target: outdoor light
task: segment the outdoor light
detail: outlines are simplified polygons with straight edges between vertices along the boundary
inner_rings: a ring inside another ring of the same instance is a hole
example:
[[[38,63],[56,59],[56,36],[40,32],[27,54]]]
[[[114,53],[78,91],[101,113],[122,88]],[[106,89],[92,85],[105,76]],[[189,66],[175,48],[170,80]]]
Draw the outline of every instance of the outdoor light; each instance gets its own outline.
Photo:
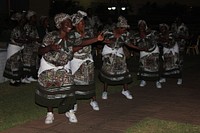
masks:
[[[121,7],[121,10],[126,10],[126,7]]]
[[[112,10],[116,10],[116,7],[112,7]]]
[[[108,7],[108,10],[112,10],[112,8],[110,7]]]

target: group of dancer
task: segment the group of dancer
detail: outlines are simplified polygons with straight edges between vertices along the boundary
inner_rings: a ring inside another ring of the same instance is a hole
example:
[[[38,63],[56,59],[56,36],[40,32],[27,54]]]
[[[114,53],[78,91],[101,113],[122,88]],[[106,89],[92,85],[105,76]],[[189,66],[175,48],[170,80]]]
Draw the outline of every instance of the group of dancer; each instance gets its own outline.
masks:
[[[140,87],[144,87],[147,83],[146,81],[155,81],[157,89],[158,88],[162,88],[162,87],[161,83],[166,82],[166,78],[176,78],[177,80],[177,84],[180,85],[182,84],[182,78],[183,58],[185,53],[185,49],[187,41],[189,37],[188,30],[184,23],[181,22],[180,19],[177,19],[176,23],[172,24],[174,25],[176,29],[170,29],[169,25],[165,23],[160,24],[159,27],[159,31],[153,30],[148,29],[147,23],[143,20],[138,21],[138,26],[139,32],[135,34],[135,44],[141,47],[144,47],[148,49],[146,51],[142,51],[140,52],[140,56],[139,63],[140,61],[138,76],[141,81],[140,83]]]
[[[9,79],[10,79],[10,85],[17,86],[18,86],[22,83],[29,83],[37,81],[37,71],[39,67],[39,63],[38,50],[40,40],[39,37],[36,26],[36,13],[32,11],[28,11],[26,15],[22,13],[16,13],[11,16],[11,20],[17,24],[14,27],[11,32],[10,41],[7,50],[7,60],[3,76]]]
[[[160,31],[158,32],[148,29],[146,22],[143,20],[138,21],[138,32],[132,34],[129,32],[130,26],[127,22],[126,18],[122,16],[119,16],[117,24],[111,28],[105,29],[99,32],[94,32],[95,30],[86,25],[85,17],[87,17],[87,13],[79,10],[77,13],[71,15],[64,13],[55,14],[54,20],[57,30],[46,33],[42,41],[38,47],[38,52],[40,59],[38,74],[38,82],[39,86],[35,92],[35,102],[39,105],[47,108],[47,113],[45,121],[46,124],[51,124],[54,120],[53,108],[58,108],[58,113],[64,113],[71,123],[78,123],[75,113],[78,108],[78,104],[77,100],[90,100],[89,104],[91,105],[92,109],[98,111],[99,107],[96,99],[94,67],[94,62],[92,54],[92,44],[99,42],[103,45],[102,54],[102,59],[103,63],[99,73],[99,78],[104,84],[102,95],[102,99],[108,99],[108,85],[122,85],[122,95],[129,99],[134,99],[131,93],[128,89],[128,84],[132,82],[133,78],[127,67],[126,58],[123,48],[126,46],[131,49],[137,49],[140,53],[138,77],[141,81],[140,86],[142,87],[146,85],[146,81],[151,80],[155,81],[157,88],[162,88],[161,83],[166,82],[166,77],[176,77],[178,80],[177,84],[182,84],[182,79],[181,75],[182,67],[182,61],[179,43],[184,37],[180,39],[179,32],[170,33],[169,25],[165,24],[160,24]],[[179,26],[176,31],[182,31]]]

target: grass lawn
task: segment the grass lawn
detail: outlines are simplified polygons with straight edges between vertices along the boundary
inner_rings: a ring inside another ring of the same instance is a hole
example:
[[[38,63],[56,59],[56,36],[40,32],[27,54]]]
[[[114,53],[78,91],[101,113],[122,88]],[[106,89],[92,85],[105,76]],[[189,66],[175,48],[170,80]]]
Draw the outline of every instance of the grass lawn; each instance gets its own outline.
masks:
[[[0,115],[0,131],[2,131],[8,128],[14,127],[15,126],[38,118],[43,117],[46,115],[46,109],[36,105],[34,102],[34,95],[35,87],[37,87],[37,83],[33,83],[25,85],[23,85],[19,87],[14,87],[10,86],[8,82],[7,82],[0,84],[0,95],[1,93],[0,102],[0,108],[1,106]],[[174,122],[155,119],[149,118],[147,118],[137,123],[128,129],[127,129],[126,133],[200,133],[200,126],[199,126],[188,124]],[[101,85],[100,81],[97,81],[97,97],[99,97],[101,92]],[[111,88],[112,92],[110,93],[115,93],[121,91],[121,89],[119,85],[116,90]]]
[[[132,128],[127,129],[126,133],[200,133],[200,126],[182,123],[180,123],[169,121],[162,120],[149,118],[147,118],[137,123],[131,127]]]
[[[34,94],[35,88],[37,85],[37,83],[31,83],[31,85],[22,85],[19,87],[13,87],[9,85],[9,82],[5,82],[5,83],[0,84],[0,95],[1,93],[0,102],[0,127],[0,131],[26,122],[31,120],[36,119],[42,116],[46,113],[46,109],[42,108],[38,106],[34,103]]]
[[[35,88],[37,87],[37,82],[29,84],[24,84],[18,87],[14,87],[9,85],[9,82],[5,82],[0,84],[0,131],[2,131],[8,128],[14,127],[15,126],[32,120],[37,119],[46,115],[46,108],[41,107],[35,104],[34,97]],[[96,88],[97,98],[98,100],[101,96],[103,85],[99,80],[96,80]],[[109,86],[109,92],[110,94],[118,92],[120,92],[122,86]],[[84,102],[86,101],[82,101],[80,102]]]
[[[32,120],[37,119],[46,115],[46,109],[35,104],[34,99],[34,93],[35,89],[37,86],[37,82],[34,83],[21,85],[20,87],[13,87],[9,85],[9,81],[4,83],[0,84],[0,95],[1,93],[0,102],[0,108],[1,106],[0,113],[0,131],[19,125]],[[128,129],[127,129],[126,133],[200,133],[200,126],[198,126],[187,124],[173,122],[155,119],[147,118],[137,123]],[[103,85],[98,79],[96,82],[97,98],[100,98],[101,96],[102,89]],[[117,93],[121,91],[121,86],[109,86],[109,93]],[[111,89],[114,87],[116,89]],[[138,84],[137,82],[134,83]],[[135,75],[134,78],[136,78]]]
[[[34,95],[35,89],[37,86],[37,82],[34,83],[21,85],[20,87],[13,87],[9,85],[9,81],[4,83],[0,83],[0,131],[4,130],[29,121],[43,117],[46,115],[46,109],[35,104],[34,99]],[[200,126],[198,126],[187,124],[173,122],[154,119],[149,118],[139,122],[134,125],[129,130],[128,128],[126,133],[200,133]],[[97,99],[100,99],[103,86],[103,84],[98,80],[96,80]],[[122,86],[109,86],[109,94],[121,92]],[[194,63],[196,60],[197,59],[192,60],[186,63],[185,66],[189,67],[194,65]],[[136,76],[134,73],[134,84],[139,84],[139,81],[136,80]],[[98,75],[97,73],[94,75]],[[132,69],[133,70],[134,66]],[[114,88],[116,89],[111,89]]]

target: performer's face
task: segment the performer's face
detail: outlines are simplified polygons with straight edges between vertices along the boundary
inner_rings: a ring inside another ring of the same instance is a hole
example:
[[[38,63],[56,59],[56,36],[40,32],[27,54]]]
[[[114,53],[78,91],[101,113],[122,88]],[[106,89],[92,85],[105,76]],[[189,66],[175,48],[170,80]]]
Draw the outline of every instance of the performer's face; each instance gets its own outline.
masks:
[[[142,24],[139,24],[139,30],[141,31],[145,31],[146,25],[144,23],[140,23]]]
[[[160,30],[163,34],[164,33],[167,31],[167,28],[163,26],[160,28]]]
[[[122,33],[126,32],[127,29],[124,27],[120,27],[119,29],[121,34],[124,34]]]
[[[77,24],[77,28],[81,30],[84,30],[85,26],[85,23],[83,19]]]
[[[72,24],[70,19],[67,19],[62,22],[61,23],[61,29],[65,32],[70,32],[72,28]]]

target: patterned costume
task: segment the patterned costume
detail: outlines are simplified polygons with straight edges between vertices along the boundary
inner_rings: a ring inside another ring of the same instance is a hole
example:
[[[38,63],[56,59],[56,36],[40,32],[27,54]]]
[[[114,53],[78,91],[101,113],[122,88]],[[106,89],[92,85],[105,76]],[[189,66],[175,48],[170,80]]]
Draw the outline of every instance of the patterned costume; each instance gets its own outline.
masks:
[[[95,96],[95,92],[94,73],[94,62],[91,53],[91,47],[90,45],[84,47],[78,51],[74,53],[74,57],[72,61],[71,62],[72,73],[74,76],[74,80],[76,87],[76,92],[75,90],[76,98],[79,99],[89,99]],[[73,31],[69,36],[70,40],[75,40],[74,43],[75,46],[81,45],[82,41],[85,39],[89,39],[93,37],[94,36],[92,31],[90,30],[85,30],[85,34],[84,37],[80,35],[77,31]]]
[[[7,60],[3,76],[6,77],[6,78],[20,81],[22,77],[23,73],[23,64],[22,57],[23,43],[17,41],[24,40],[25,40],[24,32],[23,28],[21,28],[18,26],[14,28],[11,33],[11,41],[9,45],[8,44],[7,55]]]
[[[38,77],[34,74],[36,74],[39,67],[39,63],[38,50],[39,44],[36,40],[37,39],[39,39],[39,37],[36,26],[30,25],[31,24],[26,24],[24,27],[26,34],[27,38],[30,38],[35,39],[35,41],[29,41],[29,43],[24,44],[23,57],[24,66],[24,70],[28,76],[29,75],[30,75],[31,72],[31,76],[36,77]]]
[[[172,31],[174,31],[174,32],[178,46],[179,50],[179,55],[180,57],[179,56],[181,68],[183,67],[184,56],[185,54],[185,50],[187,43],[187,39],[185,38],[188,38],[189,34],[188,29],[184,23],[180,23],[182,24],[178,26],[177,24],[173,24],[172,27],[173,28]]]
[[[103,34],[105,34],[105,39],[111,40],[114,42],[110,44],[106,44],[103,49],[102,54],[103,65],[101,69],[99,77],[101,81],[108,84],[109,85],[126,84],[132,82],[132,77],[128,69],[127,70],[126,58],[124,54],[123,47],[125,44],[129,44],[130,43],[129,32],[126,32],[122,34],[119,38],[115,38],[113,31],[106,31],[108,32]]]
[[[135,34],[135,42],[134,42],[138,47],[142,48],[146,48],[148,50],[146,51],[141,51],[140,54],[140,58],[139,63],[140,61],[139,67],[138,78],[144,80],[158,80],[159,78],[159,49],[156,40],[156,32],[154,31],[150,31],[146,33],[145,37],[141,37],[139,34]]]
[[[72,74],[70,68],[70,61],[73,57],[72,48],[72,44],[68,41],[64,40],[59,37],[59,32],[55,31],[53,31],[46,35],[44,38],[42,47],[45,47],[54,43],[61,46],[62,47],[60,51],[56,52],[57,51],[50,51],[42,56],[40,68],[38,73],[38,77],[39,87],[36,91],[36,103],[43,106],[50,107],[58,107],[58,109],[59,113],[63,113],[73,108],[73,107],[75,103],[75,97],[74,93],[73,86],[74,83]]]
[[[179,54],[179,48],[177,42],[176,43],[174,34],[169,32],[167,35],[165,35],[161,33],[159,35],[160,40],[164,40],[159,42],[159,43],[163,48],[162,62],[163,66],[162,77],[174,77],[178,78],[181,77],[180,65]],[[166,26],[164,27],[168,28],[168,26],[163,24],[161,25],[160,23],[160,26]]]

